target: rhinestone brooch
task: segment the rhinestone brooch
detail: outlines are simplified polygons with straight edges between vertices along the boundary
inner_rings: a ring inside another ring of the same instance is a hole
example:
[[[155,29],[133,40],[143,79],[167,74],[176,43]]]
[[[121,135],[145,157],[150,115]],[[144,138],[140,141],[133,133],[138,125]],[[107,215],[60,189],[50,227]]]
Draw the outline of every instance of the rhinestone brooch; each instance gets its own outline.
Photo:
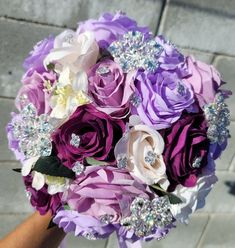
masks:
[[[125,226],[129,230],[133,230],[138,237],[144,237],[152,234],[157,228],[161,228],[165,227],[174,221],[174,219],[170,210],[170,203],[168,197],[164,196],[165,197],[158,197],[153,199],[152,201],[138,197],[133,200],[130,207],[131,215],[121,220],[121,225]]]
[[[144,35],[138,31],[130,31],[125,34],[118,40],[111,43],[108,50],[114,58],[115,62],[121,65],[122,70],[125,72],[129,72],[129,71],[141,68],[145,69],[146,71],[153,72],[158,68],[158,59],[163,49],[159,43],[153,39],[146,39]]]
[[[37,111],[33,104],[30,103],[24,107],[12,124],[13,126],[13,134],[15,139],[19,141],[19,149],[24,155],[26,159],[31,157],[38,156],[50,156],[52,148],[51,139],[51,134],[53,130],[53,126],[50,123],[50,119],[48,115],[44,114],[38,116]]]

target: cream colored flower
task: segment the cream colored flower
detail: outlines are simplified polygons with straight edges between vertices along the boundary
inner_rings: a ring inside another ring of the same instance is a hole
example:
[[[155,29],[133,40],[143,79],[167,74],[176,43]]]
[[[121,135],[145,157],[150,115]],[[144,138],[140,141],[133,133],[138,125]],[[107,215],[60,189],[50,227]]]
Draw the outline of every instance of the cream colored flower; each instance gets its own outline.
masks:
[[[60,34],[56,37],[54,43],[54,47],[47,56],[44,60],[44,66],[46,67],[51,63],[55,63],[55,67],[58,72],[62,71],[64,67],[68,67],[73,73],[78,74],[76,73],[87,71],[90,67],[96,63],[99,53],[99,49],[98,45],[95,40],[94,34],[92,32],[88,31],[81,34],[77,34],[71,30],[66,30]]]
[[[53,195],[59,192],[64,192],[67,188],[69,184],[70,180],[66,178],[62,177],[58,177],[46,175],[36,171],[33,171],[32,173],[33,179],[32,183],[32,187],[36,189],[36,190],[40,190],[46,183],[48,186],[47,190],[49,194]],[[23,163],[22,172],[22,176],[28,176],[35,164],[39,158],[39,156],[38,156],[25,160]]]
[[[126,160],[126,166],[130,173],[140,179],[147,184],[150,185],[158,183],[164,188],[166,189],[169,184],[167,178],[166,173],[166,169],[165,164],[163,160],[162,154],[164,147],[164,142],[162,137],[157,131],[150,127],[145,125],[139,124],[132,127],[122,139],[118,143],[115,149],[115,154],[119,168],[121,163],[122,168]]]
[[[45,175],[39,172],[35,171],[34,170],[33,175],[32,187],[36,189],[36,190],[40,190],[46,183],[48,185],[47,192],[52,195],[60,192],[64,192],[67,188],[69,184],[69,179],[62,177],[57,177],[53,176]]]
[[[91,102],[87,96],[87,86],[88,88],[87,76],[85,72],[81,72],[75,75],[68,67],[65,67],[61,73],[50,100],[50,105],[52,109],[50,116],[54,118],[63,119],[67,118],[73,111],[75,111],[78,106]]]

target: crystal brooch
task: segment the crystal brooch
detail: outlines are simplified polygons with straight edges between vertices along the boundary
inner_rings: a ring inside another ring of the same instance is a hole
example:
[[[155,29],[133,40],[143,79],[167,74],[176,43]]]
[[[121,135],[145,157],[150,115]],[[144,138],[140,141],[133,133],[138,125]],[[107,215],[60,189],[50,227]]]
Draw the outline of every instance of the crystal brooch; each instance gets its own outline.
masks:
[[[45,114],[37,116],[37,111],[34,105],[30,103],[23,108],[17,116],[17,118],[13,119],[12,123],[13,129],[13,135],[16,140],[19,141],[19,151],[23,153],[26,159],[31,157],[38,156],[50,156],[52,148],[51,138],[51,134],[53,130],[53,126],[51,125],[49,116]]]
[[[225,99],[222,93],[218,93],[215,97],[215,101],[212,103],[208,104],[204,106],[204,110],[205,116],[208,122],[208,125],[207,136],[210,140],[213,143],[217,143],[221,145],[222,143],[226,141],[226,139],[231,136],[230,135],[228,127],[230,124],[230,113],[227,104],[225,103]]]
[[[130,207],[131,215],[121,220],[121,225],[125,226],[129,230],[133,230],[136,236],[140,237],[144,237],[152,234],[158,228],[163,228],[172,223],[174,219],[170,210],[170,204],[169,200],[167,196],[162,197],[153,198],[155,199],[151,200],[153,201],[138,197],[133,200]]]
[[[119,40],[112,42],[108,48],[108,50],[114,58],[115,62],[121,65],[122,71],[127,72],[141,68],[145,69],[147,71],[151,72],[155,72],[158,67],[158,59],[163,49],[161,45],[155,40],[150,38],[148,40],[141,32],[137,31],[130,31],[125,34]]]

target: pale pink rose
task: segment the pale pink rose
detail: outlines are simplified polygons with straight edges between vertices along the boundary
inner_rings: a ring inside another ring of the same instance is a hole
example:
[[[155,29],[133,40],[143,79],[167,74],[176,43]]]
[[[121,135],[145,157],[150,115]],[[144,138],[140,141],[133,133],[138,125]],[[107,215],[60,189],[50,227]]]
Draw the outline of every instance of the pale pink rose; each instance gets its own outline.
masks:
[[[130,172],[133,175],[141,180],[146,184],[150,185],[158,183],[165,188],[169,185],[166,174],[166,168],[165,164],[163,160],[162,154],[164,147],[164,141],[159,132],[150,127],[146,125],[138,124],[131,128],[127,133],[117,144],[115,148],[115,155],[118,162],[126,156],[128,161],[127,168]]]

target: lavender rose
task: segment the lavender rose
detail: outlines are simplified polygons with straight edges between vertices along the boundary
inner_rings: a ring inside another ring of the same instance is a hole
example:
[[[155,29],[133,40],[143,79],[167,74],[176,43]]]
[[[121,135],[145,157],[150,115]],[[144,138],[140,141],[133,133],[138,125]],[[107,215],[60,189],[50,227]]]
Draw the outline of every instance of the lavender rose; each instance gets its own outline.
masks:
[[[155,197],[144,183],[137,181],[125,170],[109,166],[104,167],[96,166],[91,166],[86,168],[85,172],[76,179],[70,186],[64,196],[70,208],[77,211],[82,214],[89,215],[99,219],[106,214],[112,216],[111,224],[118,224],[122,218],[130,215],[130,205],[136,196],[148,199]]]
[[[56,130],[52,137],[59,157],[65,166],[72,168],[76,161],[83,163],[85,158],[90,157],[100,161],[104,161],[110,164],[115,164],[114,147],[119,139],[121,138],[125,129],[125,125],[124,121],[120,120],[115,120],[106,114],[97,110],[92,104],[89,104],[78,107],[76,110],[65,123]]]
[[[47,186],[45,184],[44,187],[39,190],[34,189],[32,186],[33,177],[30,175],[23,177],[23,178],[26,189],[29,192],[30,196],[30,201],[33,207],[42,215],[46,214],[49,210],[53,216],[61,206],[61,199],[62,195],[63,194],[59,193],[52,195],[50,195],[47,190]]]
[[[25,60],[23,64],[25,70],[29,70],[30,74],[35,70],[39,73],[45,72],[46,70],[44,67],[43,62],[44,58],[48,55],[50,51],[53,47],[54,42],[54,38],[53,36],[49,36],[49,37],[43,40],[38,42],[34,47],[32,51],[30,52],[28,57]]]
[[[47,72],[40,74],[36,71],[35,71],[30,75],[26,74],[22,81],[23,85],[19,91],[17,96],[16,99],[16,106],[18,110],[22,110],[26,103],[32,103],[36,108],[38,112],[38,115],[46,113],[49,113],[51,110],[49,103],[49,99],[50,95],[49,91],[46,88],[46,84],[48,84],[48,88],[52,86],[56,79],[56,75],[52,72],[49,73]]]
[[[98,20],[91,19],[84,22],[79,23],[79,26],[77,31],[78,33],[82,33],[86,31],[91,31],[95,33],[95,37],[97,42],[98,43],[100,48],[106,48],[114,41],[118,38],[123,35],[130,30],[133,30],[142,32],[148,35],[149,31],[150,30],[146,27],[138,27],[136,21],[133,20],[129,18],[124,14],[120,12],[117,12],[117,14],[113,15],[109,13],[106,13],[101,16]]]
[[[135,82],[136,89],[136,93],[142,101],[138,105],[134,105],[132,109],[132,114],[138,114],[143,123],[153,127],[158,130],[169,127],[175,122],[179,119],[182,113],[185,109],[189,111],[195,111],[192,106],[194,102],[194,94],[192,88],[184,83],[178,76],[176,72],[164,71],[161,73],[151,74],[141,71],[137,75]]]
[[[207,166],[207,159],[209,148],[210,143],[207,137],[207,123],[203,113],[192,113],[190,114],[184,113],[180,119],[169,128],[161,131],[160,132],[162,135],[165,142],[165,148],[163,153],[163,157],[166,165],[167,175],[170,182],[169,190],[174,190],[177,185],[180,184],[186,187],[192,187],[196,185],[197,179],[201,172],[203,167]]]
[[[188,56],[186,60],[186,62],[190,75],[184,79],[186,82],[191,85],[194,91],[200,107],[202,107],[206,104],[211,103],[214,101],[216,93],[218,93],[219,87],[220,87],[222,83],[219,72],[211,65],[208,65],[200,61],[196,61],[192,56]]]
[[[116,63],[111,60],[107,59],[92,67],[88,74],[89,86],[88,90],[90,95],[100,111],[102,111],[114,117],[125,117],[129,113],[130,105],[129,99],[132,95],[134,91],[134,81],[133,77],[135,73],[124,74],[120,66]]]
[[[182,78],[189,75],[189,71],[188,70],[187,65],[185,62],[185,58],[182,53],[180,53],[174,45],[168,41],[162,36],[156,36],[155,40],[156,40],[158,44],[162,46],[163,49],[160,55],[158,60],[159,64],[159,66],[157,70],[158,72],[167,71],[174,71],[181,78]]]

